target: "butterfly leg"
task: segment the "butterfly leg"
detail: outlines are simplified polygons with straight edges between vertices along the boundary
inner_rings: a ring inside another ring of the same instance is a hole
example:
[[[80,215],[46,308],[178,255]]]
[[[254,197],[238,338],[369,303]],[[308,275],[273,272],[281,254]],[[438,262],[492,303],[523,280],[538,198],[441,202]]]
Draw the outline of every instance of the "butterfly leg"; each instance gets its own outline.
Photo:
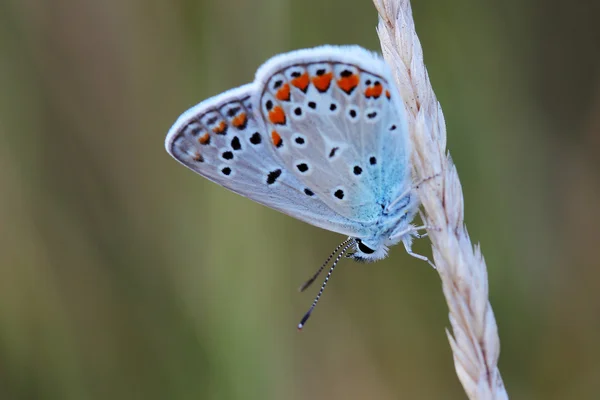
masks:
[[[412,251],[410,242],[407,241],[403,241],[404,246],[407,253],[408,254],[413,257],[427,262],[432,268],[437,269],[435,265],[428,259],[428,257],[415,253]]]
[[[419,226],[415,226],[411,225],[406,229],[404,230],[394,234],[390,239],[390,240],[395,241],[399,240],[406,235],[410,235],[415,237],[417,238],[421,238],[427,236],[427,232],[423,233],[424,234],[419,234],[418,231],[428,229],[432,228],[431,227],[426,225]]]
[[[407,232],[407,233],[412,231],[413,236],[420,239],[421,238],[428,236],[428,234],[427,232],[421,233],[423,234],[418,233],[418,231],[428,229],[431,227],[424,225],[423,226],[413,227],[412,230]]]
[[[432,227],[425,225],[420,226],[410,226],[406,229],[394,235],[391,239],[403,238],[402,241],[406,251],[409,255],[418,259],[425,261],[435,269],[436,269],[435,265],[425,256],[412,252],[412,236],[419,238],[423,237],[427,235],[427,233],[421,234],[418,233],[419,230],[428,229]]]
[[[428,181],[440,176],[441,174],[439,173],[437,173],[428,177],[424,178],[412,187],[415,189],[419,188],[419,186]]]
[[[439,176],[440,176],[440,173],[437,173],[437,174],[427,177],[418,182],[417,184],[413,185],[402,193],[391,203],[385,208],[389,212],[391,212],[394,207],[406,196],[411,192],[414,190],[418,189],[422,184]]]

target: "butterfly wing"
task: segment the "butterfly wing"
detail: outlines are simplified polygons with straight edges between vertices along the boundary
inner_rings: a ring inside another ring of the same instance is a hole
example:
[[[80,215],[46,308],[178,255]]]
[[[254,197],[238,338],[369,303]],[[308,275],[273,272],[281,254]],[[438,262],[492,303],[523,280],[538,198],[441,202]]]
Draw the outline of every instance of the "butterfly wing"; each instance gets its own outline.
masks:
[[[288,171],[271,147],[273,139],[265,134],[264,129],[257,122],[252,111],[251,96],[257,91],[252,83],[226,92],[202,102],[182,114],[170,130],[165,141],[165,146],[168,153],[185,166],[208,179],[236,193],[313,225],[348,235],[356,235],[356,228],[352,222],[334,212],[323,202],[292,173]]]
[[[309,188],[326,205],[337,214],[352,221],[357,225],[367,226],[377,220],[385,208],[411,185],[409,162],[410,147],[403,104],[393,82],[389,68],[380,56],[356,46],[338,47],[325,46],[312,49],[302,50],[274,57],[258,69],[256,81],[258,91],[254,101],[254,107],[271,139],[269,144],[283,168],[293,174],[301,186]]]

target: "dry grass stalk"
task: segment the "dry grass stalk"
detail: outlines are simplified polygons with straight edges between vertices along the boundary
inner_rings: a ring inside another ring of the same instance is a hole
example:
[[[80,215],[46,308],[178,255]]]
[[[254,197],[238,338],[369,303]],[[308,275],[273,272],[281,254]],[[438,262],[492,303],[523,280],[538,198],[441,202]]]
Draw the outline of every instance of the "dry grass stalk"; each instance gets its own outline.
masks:
[[[447,332],[454,358],[456,372],[467,394],[470,399],[508,399],[497,364],[500,348],[496,322],[488,296],[488,287],[486,266],[479,247],[472,245],[463,221],[463,195],[457,171],[446,149],[446,131],[443,113],[432,89],[424,63],[421,45],[416,33],[409,0],[373,0],[380,17],[377,29],[385,58],[390,65],[407,108],[413,152],[412,158],[417,182],[431,176],[439,175],[419,186],[418,192],[423,206],[425,224],[431,227],[428,231],[432,244],[434,261],[441,279],[443,290],[448,306],[452,332]]]

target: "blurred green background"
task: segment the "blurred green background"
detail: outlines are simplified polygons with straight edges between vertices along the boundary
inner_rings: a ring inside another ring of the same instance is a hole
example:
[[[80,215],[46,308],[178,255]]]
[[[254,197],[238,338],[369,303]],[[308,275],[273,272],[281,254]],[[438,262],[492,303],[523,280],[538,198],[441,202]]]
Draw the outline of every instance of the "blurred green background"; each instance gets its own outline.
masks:
[[[200,100],[252,80],[256,67],[276,53],[323,44],[357,44],[377,50],[376,13],[369,0],[291,0],[63,1],[1,0],[0,15],[0,399],[463,399],[444,330],[449,324],[437,273],[396,246],[387,260],[370,266],[344,261],[303,333],[296,333],[296,324],[312,301],[316,287],[301,295],[295,291],[344,237],[306,225],[226,191],[177,164],[163,149],[164,135],[180,113]],[[489,270],[490,292],[502,343],[500,367],[509,395],[516,399],[597,399],[600,388],[600,262],[597,254],[600,235],[600,10],[599,1],[518,0],[414,0],[413,9],[432,82],[446,116],[449,148],[460,174],[465,195],[466,222],[473,241],[481,242]],[[426,238],[414,245],[417,252],[431,254]]]

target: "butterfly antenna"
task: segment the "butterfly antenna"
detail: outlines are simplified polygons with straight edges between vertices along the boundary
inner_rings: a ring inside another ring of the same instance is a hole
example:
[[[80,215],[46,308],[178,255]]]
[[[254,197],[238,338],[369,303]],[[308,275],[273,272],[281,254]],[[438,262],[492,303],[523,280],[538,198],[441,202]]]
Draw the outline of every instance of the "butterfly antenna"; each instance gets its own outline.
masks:
[[[349,238],[336,247],[335,249],[312,277],[299,287],[299,292],[303,292],[305,290],[313,283],[336,253],[344,246],[351,241],[355,240],[351,238]]]
[[[350,248],[352,246],[356,244],[356,242],[353,238],[348,240],[343,243],[347,243],[340,253],[338,255],[330,268],[328,273],[325,278],[324,282],[323,282],[319,292],[313,302],[310,308],[307,312],[303,317],[297,327],[299,331],[302,330],[306,322],[310,316],[317,304],[324,291],[329,279],[333,272],[336,266],[339,261],[343,256]]]

